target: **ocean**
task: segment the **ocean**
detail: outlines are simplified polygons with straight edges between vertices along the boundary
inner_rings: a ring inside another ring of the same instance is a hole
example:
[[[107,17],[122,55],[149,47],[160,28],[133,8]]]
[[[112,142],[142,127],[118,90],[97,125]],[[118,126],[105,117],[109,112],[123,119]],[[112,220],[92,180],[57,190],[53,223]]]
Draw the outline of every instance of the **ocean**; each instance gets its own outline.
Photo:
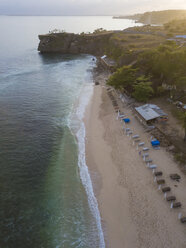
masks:
[[[1,34],[0,43],[0,248],[91,248],[95,247],[104,248],[105,244],[98,205],[94,194],[91,180],[86,163],[85,150],[85,138],[86,132],[83,120],[86,107],[93,92],[93,84],[92,71],[96,64],[91,55],[67,55],[58,54],[42,55],[37,52],[38,41],[38,34],[43,34],[54,29],[58,29],[76,33],[85,32],[91,32],[100,27],[109,30],[117,30],[136,25],[132,20],[114,19],[109,16],[82,16],[49,17],[19,16],[0,16],[0,30]]]

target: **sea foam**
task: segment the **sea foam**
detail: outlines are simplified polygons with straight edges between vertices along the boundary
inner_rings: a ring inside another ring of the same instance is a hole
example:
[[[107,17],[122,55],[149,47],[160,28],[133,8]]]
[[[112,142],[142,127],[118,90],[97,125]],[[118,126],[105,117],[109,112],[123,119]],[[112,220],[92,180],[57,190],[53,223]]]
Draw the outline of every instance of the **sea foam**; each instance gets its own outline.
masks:
[[[97,229],[98,229],[99,241],[99,246],[100,248],[104,248],[105,246],[104,236],[101,224],[101,219],[97,200],[94,194],[93,187],[91,179],[86,162],[86,158],[85,151],[86,151],[85,146],[86,132],[85,125],[83,121],[84,116],[86,108],[89,102],[93,92],[93,84],[87,84],[83,89],[78,107],[77,108],[76,115],[80,121],[80,125],[76,133],[78,144],[79,151],[78,158],[78,164],[80,173],[80,177],[83,185],[86,191],[89,205],[92,214],[96,221]]]

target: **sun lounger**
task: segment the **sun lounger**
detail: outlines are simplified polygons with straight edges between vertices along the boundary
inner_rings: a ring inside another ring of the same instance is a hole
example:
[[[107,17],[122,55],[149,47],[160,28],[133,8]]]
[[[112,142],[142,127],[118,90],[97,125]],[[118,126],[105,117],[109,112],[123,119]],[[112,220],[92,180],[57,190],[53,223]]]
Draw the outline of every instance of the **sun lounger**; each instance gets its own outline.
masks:
[[[144,153],[143,155],[142,153],[142,155],[144,162],[149,155],[148,153]]]
[[[177,174],[170,174],[170,178],[173,180],[178,180],[182,178]]]
[[[148,151],[150,149],[148,147],[144,147],[143,150],[144,151]]]
[[[158,166],[154,164],[152,165],[147,166],[151,169],[156,169],[157,167]]]
[[[158,146],[152,148],[155,150],[160,150],[160,147]]]
[[[120,117],[119,118],[121,119],[126,116],[123,114],[118,116]]]
[[[136,139],[139,138],[139,135],[134,135],[133,134],[132,139]]]
[[[133,141],[133,145],[138,144],[136,143],[140,142],[140,139],[134,139]]]
[[[148,158],[144,160],[148,167],[150,164],[151,162],[152,164],[152,159]]]
[[[164,179],[160,179],[155,181],[158,183],[156,184],[160,185],[165,184],[165,180]]]
[[[132,129],[129,128],[125,128],[125,131],[126,133],[130,131]]]
[[[182,206],[183,205],[179,202],[172,203],[174,202],[171,203],[171,208],[178,208]]]
[[[162,176],[164,174],[160,171],[156,171],[158,172],[154,172],[154,174],[157,178],[157,176]]]
[[[128,133],[127,131],[127,136],[129,136],[134,132],[130,131]]]
[[[168,201],[175,201],[176,199],[176,197],[174,196],[167,196],[166,199]]]
[[[171,188],[169,187],[163,187],[162,190],[163,193],[170,192],[171,190]]]
[[[138,151],[139,147],[141,147],[145,145],[145,142],[141,142],[137,145],[137,149]]]
[[[145,143],[146,142],[142,142],[138,144],[139,147],[143,146]]]

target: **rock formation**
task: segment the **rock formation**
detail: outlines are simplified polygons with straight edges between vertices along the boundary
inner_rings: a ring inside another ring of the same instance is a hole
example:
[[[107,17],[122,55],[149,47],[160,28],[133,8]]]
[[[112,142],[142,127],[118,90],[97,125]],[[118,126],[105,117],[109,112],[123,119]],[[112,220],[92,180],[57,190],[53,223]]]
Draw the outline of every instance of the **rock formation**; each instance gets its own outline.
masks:
[[[108,43],[108,41],[113,34],[115,32],[106,32],[98,34],[79,34],[67,33],[63,32],[65,33],[55,33],[43,35],[39,35],[40,42],[38,47],[38,51],[42,53],[61,53],[66,54],[64,53],[76,54],[83,53],[85,54],[100,55],[104,54],[105,48]]]

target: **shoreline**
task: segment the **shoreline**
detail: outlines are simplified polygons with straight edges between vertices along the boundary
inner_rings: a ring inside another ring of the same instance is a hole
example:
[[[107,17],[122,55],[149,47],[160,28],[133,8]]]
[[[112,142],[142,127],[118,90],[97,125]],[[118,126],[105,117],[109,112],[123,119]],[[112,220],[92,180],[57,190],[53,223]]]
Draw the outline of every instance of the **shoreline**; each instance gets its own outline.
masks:
[[[78,152],[78,164],[80,179],[86,193],[89,209],[95,221],[95,225],[97,229],[96,235],[95,237],[97,241],[98,239],[99,246],[100,248],[104,248],[105,246],[104,239],[104,235],[102,230],[100,212],[99,213],[98,203],[94,193],[92,181],[86,161],[86,150],[85,146],[86,140],[86,129],[84,119],[87,107],[88,106],[94,90],[92,83],[91,84],[87,84],[82,88],[81,93],[78,100],[77,109],[76,107],[74,113],[79,122],[79,125],[76,131],[74,129],[74,134],[77,140]]]
[[[106,247],[133,247],[146,248],[167,247],[171,248],[184,247],[186,242],[186,229],[184,224],[181,224],[177,217],[179,212],[185,213],[186,209],[186,197],[184,193],[186,186],[186,179],[182,176],[179,183],[172,182],[169,178],[169,173],[177,173],[182,175],[175,163],[169,153],[163,148],[157,151],[150,149],[150,155],[155,163],[159,166],[159,170],[163,171],[166,182],[171,187],[172,193],[182,204],[182,209],[170,209],[169,203],[164,199],[162,192],[157,189],[157,185],[153,181],[152,171],[146,168],[136,149],[132,145],[128,137],[123,134],[122,125],[120,121],[116,120],[116,114],[104,86],[106,77],[105,73],[99,72],[94,79],[101,84],[94,86],[94,92],[88,106],[84,117],[86,129],[86,161],[91,178],[94,190],[98,203],[102,221],[102,227],[105,238]],[[132,110],[120,102],[120,108],[131,117],[130,127],[135,129],[140,136],[150,148],[149,141],[150,135],[144,132],[143,128],[139,122],[132,116]]]

